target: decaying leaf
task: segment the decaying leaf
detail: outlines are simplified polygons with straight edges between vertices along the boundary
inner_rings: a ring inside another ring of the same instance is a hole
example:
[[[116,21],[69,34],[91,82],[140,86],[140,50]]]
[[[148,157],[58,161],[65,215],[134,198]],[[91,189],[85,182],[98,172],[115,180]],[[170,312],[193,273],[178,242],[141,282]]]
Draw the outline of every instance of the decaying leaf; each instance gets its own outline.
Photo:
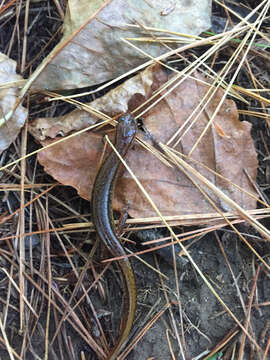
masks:
[[[196,160],[252,194],[253,190],[243,170],[245,168],[254,180],[256,176],[257,162],[256,154],[250,133],[251,125],[246,122],[239,122],[236,106],[233,101],[227,100],[223,105],[215,120],[221,125],[226,136],[220,136],[213,124],[192,154],[192,159]],[[186,176],[177,169],[164,166],[155,156],[146,153],[144,149],[138,147],[131,151],[128,157],[128,163],[162,213],[166,215],[206,213],[215,211],[202,194],[190,181]],[[165,144],[178,129],[200,100],[208,88],[189,79],[178,88],[179,94],[175,92],[153,108],[145,120],[146,126],[153,136]],[[132,205],[129,212],[132,217],[146,217],[152,215],[156,215],[146,200],[137,190],[129,174],[125,173],[119,180],[115,206],[119,211],[127,202]],[[190,162],[191,165],[232,199],[245,209],[251,209],[256,207],[256,200],[236,188],[226,181],[221,179],[201,166]],[[182,153],[188,154],[208,122],[208,117],[204,112],[175,149]],[[227,211],[233,210],[227,204],[213,194],[206,188],[202,186],[203,189],[220,209]],[[220,89],[215,99],[207,108],[209,112],[213,112],[223,93]]]
[[[68,140],[61,144],[52,147],[39,153],[38,158],[40,163],[44,166],[46,171],[63,184],[74,186],[83,198],[90,199],[91,193],[90,193],[98,167],[98,162],[101,156],[104,145],[102,141],[102,137],[91,133],[84,133]],[[43,146],[50,144],[52,140],[42,142]]]
[[[141,0],[134,1],[130,0],[114,0],[110,1],[92,0],[69,0],[64,25],[64,35],[62,41],[56,47],[41,66],[50,61],[47,66],[35,81],[33,87],[37,89],[65,89],[85,87],[104,82],[123,74],[150,59],[124,42],[121,38],[134,38],[151,37],[154,28],[181,33],[197,35],[210,27],[211,1],[207,0],[198,1],[192,0],[183,2],[167,0],[162,1],[154,0],[149,1]],[[169,50],[158,42],[135,42],[136,45],[152,57],[159,56]],[[164,33],[154,32],[155,37],[162,35],[164,38]],[[142,29],[144,27],[151,27],[151,32]],[[127,25],[129,24],[142,26],[136,28]],[[165,36],[171,35],[165,32]],[[33,77],[37,76],[34,72]]]
[[[16,102],[19,90],[17,82],[19,82],[22,78],[20,75],[16,74],[16,62],[12,60],[5,55],[0,52],[0,118],[2,119],[0,122],[0,154],[16,139],[21,128],[24,124],[27,117],[27,110],[21,105],[18,106],[15,111],[10,119],[8,115],[13,108]],[[10,85],[7,83],[12,83]]]
[[[190,164],[209,180],[221,189],[227,195],[245,209],[251,209],[256,207],[256,200],[201,166],[201,163],[247,191],[254,193],[243,169],[247,171],[252,179],[256,179],[257,163],[256,153],[250,133],[251,125],[246,122],[239,122],[235,103],[231,100],[226,100],[223,104],[215,119],[193,152],[191,157],[199,163],[194,163],[189,160]],[[133,147],[129,152],[126,160],[163,215],[176,215],[206,213],[213,212],[213,208],[201,193],[184,174],[175,168],[166,166],[156,157],[137,143]],[[85,133],[43,151],[39,155],[39,160],[46,170],[60,182],[74,186],[82,197],[89,199],[93,182],[99,165],[103,147],[102,136],[89,133]],[[209,88],[202,76],[197,75],[197,79],[187,79],[151,109],[144,117],[144,125],[151,134],[155,141],[165,143],[173,136],[197,106]],[[155,215],[151,207],[140,192],[128,172],[124,171],[117,182],[114,203],[114,208],[120,210],[129,202],[129,212],[132,217],[146,217]],[[188,155],[205,127],[223,95],[223,90],[218,90],[213,100],[211,100],[199,117],[175,148],[179,152]],[[148,72],[147,78],[148,92],[143,85],[141,91],[125,98],[126,105],[134,106],[150,97],[153,92],[168,80],[168,75],[161,69],[153,66]],[[204,189],[219,208],[225,211],[231,210],[228,206],[208,190]],[[141,140],[153,144],[147,134],[140,129],[138,136]],[[122,91],[117,88],[106,95],[112,97],[115,90],[118,95]],[[138,78],[144,78],[141,73],[134,81],[138,84]],[[48,140],[42,143],[45,145],[53,140]],[[132,88],[132,78],[129,84]]]

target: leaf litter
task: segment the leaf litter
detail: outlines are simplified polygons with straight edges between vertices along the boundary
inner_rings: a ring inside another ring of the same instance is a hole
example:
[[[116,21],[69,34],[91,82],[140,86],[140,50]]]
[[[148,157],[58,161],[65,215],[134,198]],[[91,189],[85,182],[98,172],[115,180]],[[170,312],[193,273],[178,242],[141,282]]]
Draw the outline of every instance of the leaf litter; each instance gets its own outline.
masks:
[[[16,62],[0,52],[0,116],[1,120],[0,125],[0,154],[6,149],[10,146],[10,145],[17,137],[26,120],[28,113],[27,109],[20,104],[19,104],[14,112],[10,118],[9,115],[12,112],[18,98],[21,83],[23,79],[20,75],[16,74]]]
[[[226,100],[209,128],[192,154],[190,164],[244,209],[254,209],[257,201],[253,187],[245,172],[255,181],[258,163],[253,141],[250,134],[251,124],[245,121],[239,122],[236,105],[233,100]],[[202,214],[213,212],[213,207],[206,201],[204,196],[185,175],[175,168],[164,164],[159,158],[137,142],[129,152],[126,161],[158,207],[163,215]],[[38,159],[48,173],[61,183],[75,187],[82,198],[89,200],[93,183],[103,154],[104,144],[103,138],[104,133],[89,131],[62,142],[39,153]],[[137,137],[140,142],[154,146],[150,133],[154,141],[166,144],[192,114],[209,88],[205,78],[197,72],[196,77],[187,79],[144,115],[143,124],[147,132],[140,130]],[[173,77],[160,67],[155,65],[109,92],[105,96],[93,101],[88,105],[112,116],[130,111],[149,100],[156,90],[169,81]],[[30,131],[44,146],[50,144],[62,134],[66,135],[95,123],[97,120],[84,110],[76,110],[60,118],[39,118],[31,124]],[[148,203],[142,196],[128,172],[124,171],[117,183],[113,208],[120,211],[129,203],[129,214],[133,217],[148,217],[156,215]],[[198,118],[184,135],[179,134],[178,144],[173,148],[181,154],[188,155],[211,117],[223,94],[223,90],[219,89],[215,96],[203,110]],[[206,192],[222,211],[232,211],[227,203],[204,188]]]
[[[155,36],[165,35],[176,32],[191,35],[198,35],[210,26],[211,1],[207,0],[186,2],[166,0],[161,2],[156,0],[149,1],[139,0],[135,2],[125,0],[103,1],[71,0],[64,20],[63,37],[61,41],[49,55],[50,60],[45,68],[32,85],[36,89],[74,89],[101,83],[117,77],[143,63],[147,59],[146,55],[135,51],[132,47],[123,42],[122,38],[134,38],[141,43],[139,47],[154,58],[168,51],[165,46],[160,46],[160,42],[153,42],[151,37],[148,42],[139,40],[154,32]],[[182,42],[184,37],[177,36],[178,41]]]
[[[181,285],[181,303],[183,300],[184,307],[183,311],[184,321],[184,325],[188,327],[182,330],[184,347],[187,347],[187,354],[195,353],[198,348],[197,344],[200,344],[200,348],[209,348],[209,343],[212,347],[213,344],[210,339],[217,338],[223,336],[225,327],[227,328],[228,323],[220,317],[220,313],[216,313],[221,309],[217,307],[216,300],[213,296],[209,296],[209,291],[205,290],[205,286],[203,286],[197,276],[192,269],[187,270],[182,268],[183,272],[179,281]],[[220,295],[225,298],[228,304],[232,305],[232,306],[241,322],[243,317],[242,311],[245,310],[245,305],[246,297],[241,302],[243,309],[239,310],[240,307],[238,301],[232,302],[232,298],[228,295],[231,293],[235,293],[235,287],[239,290],[237,291],[244,295],[249,295],[245,293],[247,288],[248,293],[248,287],[245,281],[241,282],[242,274],[247,278],[248,272],[253,272],[255,264],[253,263],[254,259],[250,259],[250,254],[246,251],[246,257],[237,258],[239,252],[238,250],[239,242],[234,239],[233,236],[228,238],[231,243],[226,247],[226,251],[230,256],[233,260],[232,265],[236,265],[238,266],[232,270],[236,270],[237,279],[234,282],[230,288],[230,284],[225,285],[222,277],[224,276],[225,280],[231,283],[231,278],[226,277],[226,267],[224,270],[223,262],[217,254],[216,249],[213,242],[212,244],[210,235],[205,241],[200,241],[199,247],[192,246],[191,252],[196,261],[202,270],[211,280],[220,291]],[[140,346],[136,346],[132,356],[138,358],[144,358],[146,354],[150,356],[150,354],[155,356],[158,358],[162,352],[162,347],[168,346],[164,340],[164,326],[160,326],[160,324],[156,321],[155,326],[156,332],[152,333],[147,333],[145,338],[140,342]],[[67,121],[66,125],[62,129],[61,118],[60,121],[55,128],[51,130],[49,125],[47,130],[42,126],[38,129],[42,131],[40,132],[44,137],[42,141],[46,141],[47,134],[51,134],[53,139],[58,134],[58,140],[61,135],[67,134],[71,131],[72,133],[85,126],[88,126],[87,119],[89,115],[85,113],[78,113],[79,114],[84,114],[74,129],[73,125],[73,120],[68,116],[66,117]],[[172,139],[170,131],[168,130],[176,124],[179,130],[179,125],[177,121],[172,116],[172,123],[166,122],[166,116],[170,116],[168,115],[168,110],[161,119],[166,126],[166,130],[165,134],[159,130],[158,125],[156,132],[156,118],[151,120],[151,116],[156,113],[151,110],[144,116],[146,122],[150,117],[149,124],[146,125],[151,129],[149,131],[152,135],[154,132],[156,137],[155,140],[160,141],[159,138],[164,139],[164,143],[166,141],[167,135],[170,140]],[[209,128],[209,130],[212,135],[209,141],[210,143],[215,145],[216,139],[220,137],[228,140],[232,137],[231,133],[231,129],[232,125],[230,124],[228,129],[218,122],[214,121]],[[184,152],[182,148],[186,148],[188,154],[189,153],[198,139],[197,132],[191,141],[192,146],[184,140],[186,135],[182,133],[178,134],[178,131],[173,134],[175,135],[177,132],[177,138],[179,149],[176,145],[177,150]],[[145,286],[147,278],[146,271],[145,267],[142,275],[138,270],[137,273],[137,278],[139,283],[143,284],[142,289],[146,291]],[[123,106],[129,110],[134,109],[132,105],[141,103],[141,94],[138,96],[134,96],[131,101]],[[140,141],[141,144],[143,140],[145,145],[147,141],[149,148],[152,143],[145,135],[142,131],[139,135]],[[103,135],[100,133],[95,133],[94,137],[99,139],[99,143],[100,141],[102,150],[101,150],[97,156],[101,157],[100,152],[103,153],[103,149],[104,145],[101,139],[103,139]],[[166,289],[164,289],[164,296],[168,291],[174,291],[174,286],[171,281],[171,283],[166,283]],[[149,303],[148,303],[147,294],[140,303],[143,303],[145,309],[148,309]],[[208,178],[216,184],[218,179],[221,183],[221,178],[216,177],[208,174]],[[161,177],[154,178],[153,186],[156,186],[154,182],[161,181],[166,181],[164,175],[160,176]],[[174,305],[174,298],[175,294],[171,294],[170,299],[166,298],[169,303]],[[152,293],[156,291],[160,300],[160,295],[159,291],[158,286],[153,286]],[[241,133],[245,131],[248,137],[249,135],[248,130],[240,127],[238,131]],[[196,165],[200,172],[205,171],[206,174],[208,172],[198,164]],[[113,133],[110,129],[106,128],[104,132],[112,134],[110,135],[113,140]],[[208,119],[211,115],[211,107],[209,103],[210,111],[203,111],[207,113]],[[262,279],[265,285],[265,292],[269,294],[268,290],[269,288],[266,287],[267,282]],[[262,309],[261,304],[258,304],[256,299],[256,310],[258,306],[261,313]],[[192,158],[196,157],[197,146],[195,151],[192,152]],[[221,208],[226,208],[227,203],[220,203]],[[226,230],[224,231],[222,240],[226,241]],[[92,119],[90,122],[90,126],[95,124],[96,119]],[[217,162],[216,158],[213,163],[209,162],[210,165],[214,163],[218,169]],[[108,111],[108,115],[112,116],[116,114],[116,113]],[[165,103],[165,107],[169,109],[174,108]],[[70,304],[63,303],[64,307],[67,309]],[[212,158],[215,158],[215,146],[213,151]],[[197,75],[197,79],[196,82],[201,81],[200,76]],[[153,283],[153,276],[149,276],[151,279],[151,287]],[[139,144],[135,144],[136,149],[140,149]],[[50,259],[50,253],[46,254],[46,258]],[[179,329],[175,329],[175,335],[177,336]],[[225,193],[227,191],[226,186],[222,188]],[[193,162],[190,159],[190,165],[195,166]],[[74,260],[69,256],[66,257],[71,261]],[[244,161],[241,158],[242,170]],[[232,106],[227,104],[229,111]],[[44,212],[44,218],[49,214]],[[240,146],[236,140],[236,147]],[[95,150],[96,151],[95,141],[93,141]],[[130,162],[131,167],[137,170]],[[213,134],[218,134],[219,136],[214,137]],[[204,336],[200,336],[199,340],[197,341],[199,334]],[[55,276],[54,278],[59,284],[58,280]],[[198,317],[201,322],[197,323]],[[207,148],[209,147],[205,145],[203,149]],[[145,151],[142,155],[146,157]],[[206,163],[208,160],[208,156],[206,156]],[[233,156],[228,158],[234,160]],[[147,185],[147,179],[141,181],[146,181],[146,187]],[[175,279],[178,280],[177,273]],[[116,304],[117,308],[119,308],[119,304]],[[156,310],[156,305],[152,309]],[[148,349],[144,346],[148,344]],[[69,165],[68,160],[67,162],[67,168]],[[160,344],[157,348],[156,343]],[[249,174],[250,169],[248,169],[247,172]],[[243,291],[242,286],[245,286],[244,290]],[[205,331],[205,334],[202,333],[202,330]],[[184,335],[186,338],[186,345],[185,342]],[[86,138],[85,143],[89,140]],[[238,287],[239,285],[241,289],[241,292]],[[185,99],[186,103],[189,99]],[[66,144],[69,143],[65,139]],[[233,152],[233,154],[237,154],[237,152]],[[176,178],[172,178],[174,182]],[[258,241],[262,241],[262,239],[258,239]],[[76,291],[74,290],[72,297]],[[178,299],[180,303],[180,295]],[[239,199],[240,203],[243,200]],[[173,273],[171,278],[174,278]],[[252,328],[249,332],[252,333]],[[74,342],[77,339],[73,338]],[[75,153],[77,149],[75,146]],[[175,319],[177,322],[177,315]],[[166,321],[165,317],[162,319]],[[168,329],[166,323],[166,330]],[[219,153],[220,149],[216,152]],[[90,157],[95,155],[91,154]],[[176,181],[182,180],[181,178]],[[149,99],[152,97],[149,95]],[[189,117],[185,117],[186,120]],[[83,125],[79,123],[81,121]],[[246,206],[244,203],[242,206]],[[92,317],[90,316],[90,322]],[[200,153],[204,154],[202,151]],[[150,162],[154,160],[149,160]],[[187,187],[191,186],[189,184]],[[75,270],[74,274],[77,272]],[[235,275],[232,273],[233,277]],[[240,294],[238,292],[237,296]],[[72,113],[75,115],[75,112]],[[154,122],[154,125],[151,123]],[[88,186],[91,187],[91,184]],[[72,211],[72,208],[69,209]],[[224,315],[227,317],[227,314]],[[261,319],[258,320],[261,322]],[[258,322],[255,324],[258,325]],[[205,78],[203,81],[205,82]],[[74,118],[76,119],[76,115]],[[51,122],[55,120],[51,120]],[[187,135],[189,135],[189,131]],[[110,151],[109,149],[106,151]],[[153,154],[151,158],[153,158]],[[189,274],[189,270],[191,270]],[[191,333],[191,337],[189,336]],[[242,343],[244,343],[244,339]],[[227,190],[230,191],[234,190]],[[46,124],[46,118],[45,121]],[[117,208],[117,202],[116,205]],[[77,280],[77,274],[76,277]],[[165,348],[164,351],[165,354]]]

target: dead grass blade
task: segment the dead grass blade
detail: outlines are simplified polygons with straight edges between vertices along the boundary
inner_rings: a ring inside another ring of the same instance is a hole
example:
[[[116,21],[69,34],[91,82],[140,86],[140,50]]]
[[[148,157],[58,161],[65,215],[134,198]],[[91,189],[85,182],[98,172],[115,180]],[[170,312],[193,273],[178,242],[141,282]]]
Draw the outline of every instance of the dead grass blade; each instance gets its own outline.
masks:
[[[22,358],[18,355],[16,353],[11,347],[9,343],[5,328],[4,328],[1,318],[0,319],[0,328],[3,335],[4,341],[5,342],[3,342],[6,347],[9,354],[9,356],[11,360],[15,360],[13,354],[16,355],[16,358],[20,359]]]

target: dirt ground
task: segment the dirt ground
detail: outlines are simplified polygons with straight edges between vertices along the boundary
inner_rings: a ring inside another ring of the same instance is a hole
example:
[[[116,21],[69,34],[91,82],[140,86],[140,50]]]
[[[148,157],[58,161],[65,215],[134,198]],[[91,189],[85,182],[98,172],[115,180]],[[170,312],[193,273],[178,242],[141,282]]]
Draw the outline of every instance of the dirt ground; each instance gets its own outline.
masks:
[[[99,244],[95,252],[96,236],[92,230],[86,229],[58,235],[52,232],[49,237],[38,234],[26,238],[26,274],[25,293],[36,313],[25,309],[27,328],[20,332],[20,298],[17,290],[10,283],[5,268],[19,287],[18,246],[15,240],[1,240],[0,263],[0,307],[9,344],[20,356],[15,358],[31,360],[45,358],[47,335],[49,340],[48,347],[48,359],[90,359],[98,359],[88,344],[67,320],[62,323],[60,331],[55,341],[51,342],[61,318],[61,312],[57,308],[68,309],[67,302],[72,308],[84,293],[82,284],[86,290],[105,267],[100,261],[110,256]],[[140,260],[132,258],[137,286],[137,307],[135,321],[130,337],[131,343],[146,329],[142,336],[125,358],[129,360],[164,359],[205,359],[208,351],[212,350],[227,337],[233,336],[214,359],[232,359],[237,357],[243,334],[240,328],[209,289],[185,255],[179,257],[180,248],[176,246],[141,255]],[[200,237],[195,237],[185,242],[193,259],[226,305],[243,326],[250,315],[250,319],[247,329],[252,339],[246,338],[243,359],[263,359],[263,355],[255,349],[257,345],[264,350],[270,338],[270,281],[269,272],[236,233],[227,227]],[[102,345],[102,336],[97,319],[101,324],[110,348],[118,336],[119,322],[122,317],[123,302],[122,283],[117,267],[110,265],[99,284],[94,287],[74,311],[96,342]],[[51,190],[49,216],[56,228],[77,218],[91,221],[89,202],[80,198],[74,189],[62,185]],[[240,120],[247,120],[253,124],[252,134],[259,159],[258,184],[265,197],[269,196],[269,163],[267,151],[270,147],[270,137],[269,128],[265,120],[250,116],[242,116]],[[50,22],[40,17],[30,34],[29,43],[33,44],[28,54],[30,60],[40,51],[40,37],[45,43],[50,38],[48,28],[53,33],[60,24],[52,19],[58,17],[54,2],[50,2]],[[259,255],[269,264],[270,244],[248,225],[242,224],[236,227],[246,238]],[[164,228],[126,232],[132,241],[128,248],[134,252],[146,249],[140,242],[168,236],[168,231]],[[10,190],[2,193],[0,200],[0,214],[10,214],[21,206],[19,192]],[[7,52],[16,19],[14,13],[9,17],[0,19],[1,31],[0,47],[2,52]],[[250,64],[255,73],[264,83],[265,88],[270,88],[269,61],[253,57]],[[32,157],[27,162],[27,175],[30,180],[36,165],[36,183],[51,183],[55,182]],[[19,217],[15,216],[1,225],[0,236],[4,238],[15,235]],[[0,173],[2,184],[20,184],[20,168]],[[26,214],[25,220],[29,225],[30,213],[36,211],[32,230],[39,231],[44,219],[35,204]],[[5,164],[19,154],[20,138],[1,156],[1,164]],[[36,100],[31,107],[31,116],[47,114],[47,104],[40,104]],[[84,273],[74,298],[70,299],[77,284],[76,275],[68,260],[69,255],[78,271],[83,269]],[[0,333],[0,359],[11,358],[8,354],[6,341]],[[34,17],[39,11],[46,12],[49,7],[37,3],[31,5],[30,15]],[[48,303],[46,296],[49,291],[46,280],[49,274],[53,277],[52,303]],[[236,83],[249,89],[250,85],[244,68]],[[20,48],[15,41],[9,56],[20,62]],[[29,134],[28,143],[28,152],[40,147]],[[58,104],[56,114],[63,114],[71,109],[68,105]],[[177,227],[176,234],[197,229]],[[248,306],[254,284],[255,288],[249,315]],[[50,242],[51,262],[47,260],[48,238]],[[252,100],[250,108],[260,107],[259,103]],[[263,225],[269,229],[269,219],[263,219]],[[221,16],[216,4],[212,13]],[[47,54],[57,41],[57,37],[47,49]],[[256,2],[244,1],[253,8]],[[42,200],[42,206],[46,207],[46,196]],[[24,9],[19,18],[23,22]],[[172,265],[175,252],[176,266]],[[270,359],[270,351],[264,359]],[[270,29],[268,22],[264,29]],[[58,297],[57,290],[64,298]],[[243,103],[238,106],[243,110]]]

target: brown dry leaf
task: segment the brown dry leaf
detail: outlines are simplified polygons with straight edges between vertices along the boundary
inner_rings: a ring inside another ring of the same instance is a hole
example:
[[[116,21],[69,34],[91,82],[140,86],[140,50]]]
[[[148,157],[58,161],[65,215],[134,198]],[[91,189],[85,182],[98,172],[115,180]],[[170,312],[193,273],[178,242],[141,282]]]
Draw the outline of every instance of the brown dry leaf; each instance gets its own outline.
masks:
[[[226,100],[215,119],[226,136],[221,136],[213,123],[193,153],[191,158],[203,164],[242,188],[254,194],[253,189],[244,173],[243,168],[247,170],[252,179],[256,180],[257,164],[256,151],[250,134],[251,124],[244,122],[239,122],[235,103],[231,100]],[[180,215],[209,213],[215,211],[198,189],[194,186],[186,176],[178,170],[169,168],[164,165],[155,157],[143,149],[137,147],[128,154],[128,163],[163,215]],[[187,80],[156,106],[152,110],[145,119],[145,126],[157,140],[165,143],[171,138],[190,114],[207,91],[208,87],[198,83],[194,80]],[[127,203],[131,204],[129,213],[133,217],[141,217],[156,216],[151,206],[137,190],[130,175],[126,173],[120,178],[116,192],[115,208],[119,210]],[[251,209],[256,208],[256,200],[231,185],[226,181],[221,179],[199,165],[190,162],[191,165],[233,200],[245,209]],[[188,154],[208,122],[208,115],[205,111],[176,148],[181,153]],[[232,210],[227,204],[215,196],[207,188],[201,187],[221,210],[228,211]],[[223,94],[223,90],[219,90],[215,98],[207,107],[207,112],[212,114]]]
[[[81,196],[86,199],[90,199],[92,184],[93,184],[104,145],[102,141],[103,137],[92,133],[83,133],[74,138],[69,139],[65,142],[61,143],[39,153],[38,158],[39,162],[45,167],[45,171],[52,175],[57,180],[66,185],[70,185],[76,188]],[[49,144],[54,140],[48,140],[44,142],[41,142],[44,146]]]
[[[17,98],[19,94],[19,87],[20,83],[23,78],[20,75],[16,74],[16,62],[12,60],[5,55],[0,52],[0,119],[0,154],[15,140],[18,135],[21,128],[24,124],[27,117],[28,111],[21,105],[18,106],[15,111],[11,118],[8,117],[9,112],[11,112],[16,102]]]
[[[257,160],[253,142],[250,133],[251,125],[246,122],[239,122],[235,102],[226,99],[213,123],[193,153],[192,158],[214,170],[247,191],[254,193],[243,171],[244,167],[255,181],[257,168]],[[179,170],[165,166],[160,160],[136,143],[129,152],[126,160],[163,215],[176,215],[205,213],[214,212],[212,207],[200,192]],[[83,134],[40,153],[39,160],[46,170],[59,181],[75,187],[82,197],[89,199],[92,186],[103,149],[102,137],[91,134]],[[156,141],[166,143],[192,112],[207,91],[210,86],[189,78],[150,110],[144,118],[144,124]],[[129,212],[132,217],[147,217],[155,215],[150,204],[143,197],[129,174],[125,171],[117,182],[114,203],[114,208],[120,210],[129,202]],[[223,94],[223,90],[218,90],[213,101],[211,101],[196,122],[181,140],[176,149],[183,154],[188,154],[208,122]],[[245,209],[252,209],[256,207],[256,200],[247,195],[203,168],[190,162],[193,167]],[[150,89],[155,90],[168,79],[167,74],[160,69],[153,67],[152,84]],[[223,211],[231,211],[228,205],[207,190],[208,194]],[[145,100],[142,96],[135,95],[128,100],[130,104]],[[143,132],[139,131],[138,137],[147,142],[151,143]],[[202,76],[197,77],[205,81]],[[146,97],[150,96],[151,90]],[[120,92],[119,88],[115,91]]]
[[[145,55],[123,42],[122,38],[130,38],[151,37],[149,33],[139,28],[130,28],[127,24],[138,25],[186,34],[197,35],[211,27],[211,0],[198,1],[192,0],[188,1],[154,0],[149,1],[141,0],[113,0],[109,1],[99,0],[69,0],[64,23],[64,33],[62,41],[58,44],[41,66],[49,61],[47,66],[35,81],[33,85],[34,89],[65,89],[85,87],[104,82],[114,78],[149,60]],[[168,51],[166,47],[158,43],[146,41],[147,42],[133,42],[145,52],[151,56],[156,57]],[[158,32],[154,32],[154,36],[172,36]],[[39,67],[33,75],[34,79],[41,69]]]

